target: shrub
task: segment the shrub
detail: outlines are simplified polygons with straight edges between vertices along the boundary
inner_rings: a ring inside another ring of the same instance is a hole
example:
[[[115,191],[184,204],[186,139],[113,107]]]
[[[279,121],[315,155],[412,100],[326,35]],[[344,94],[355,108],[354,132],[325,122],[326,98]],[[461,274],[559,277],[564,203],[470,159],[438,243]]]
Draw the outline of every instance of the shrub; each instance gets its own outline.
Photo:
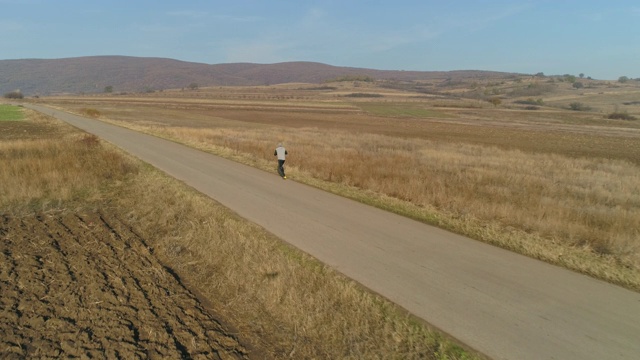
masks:
[[[487,101],[494,105],[494,107],[496,107],[502,103],[502,101],[501,99],[497,97],[494,97],[487,100]]]
[[[556,87],[550,84],[529,84],[528,86],[521,88],[517,88],[512,91],[507,95],[514,97],[522,97],[526,96],[528,97],[541,96],[547,93],[554,91]]]
[[[18,90],[14,91],[8,92],[4,94],[4,97],[8,99],[23,99],[24,97],[20,90]]]
[[[625,112],[615,112],[610,114],[605,117],[609,119],[628,120],[635,120],[637,119],[633,116]]]
[[[338,88],[331,86],[317,86],[319,87],[301,88],[298,90],[318,90],[316,91],[325,90],[335,90]]]
[[[588,111],[592,109],[591,107],[587,106],[582,103],[578,102],[573,102],[569,104],[569,108],[572,110],[577,111]]]
[[[384,96],[380,94],[370,93],[350,93],[352,94],[343,95],[346,97],[365,98],[383,97]]]
[[[534,100],[532,99],[528,99],[526,100],[517,100],[513,102],[516,104],[527,105],[531,105],[535,106],[539,105],[543,105],[543,100],[541,99]]]
[[[80,143],[84,145],[88,148],[94,148],[98,146],[99,146],[100,142],[99,138],[96,136],[92,134],[85,134],[84,137],[79,140]]]
[[[100,114],[99,110],[91,108],[85,108],[80,111],[85,115],[91,117],[96,118],[100,116]]]
[[[373,82],[376,80],[375,79],[369,76],[363,75],[348,75],[340,77],[327,81],[330,82],[345,82],[358,81],[369,82]]]

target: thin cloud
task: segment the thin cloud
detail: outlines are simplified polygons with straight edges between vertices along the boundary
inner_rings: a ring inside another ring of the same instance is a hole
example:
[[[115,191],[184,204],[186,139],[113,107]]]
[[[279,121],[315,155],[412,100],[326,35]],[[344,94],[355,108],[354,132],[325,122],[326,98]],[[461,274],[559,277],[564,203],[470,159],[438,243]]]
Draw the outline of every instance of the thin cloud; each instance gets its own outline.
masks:
[[[592,13],[584,15],[585,18],[590,21],[598,23],[603,21],[605,17],[605,14],[601,12],[596,12],[598,13]]]
[[[230,23],[243,23],[256,22],[261,18],[254,16],[235,16],[220,14],[212,14],[209,12],[186,10],[179,10],[181,11],[176,11],[166,12],[167,15],[172,17],[194,19],[210,19],[222,21]]]
[[[229,62],[272,63],[287,61],[289,60],[282,56],[291,46],[288,44],[282,42],[271,40],[235,43],[231,43],[224,46],[225,61]]]
[[[194,23],[172,24],[173,25],[165,24],[136,24],[132,27],[142,34],[147,34],[151,36],[157,35],[171,37],[173,38],[190,33],[190,32],[197,31],[203,28],[206,28],[206,24],[200,23]]]
[[[362,25],[339,20],[340,16],[333,16],[322,8],[314,7],[309,9],[295,23],[285,30],[279,31],[282,37],[295,39],[299,46],[291,48],[294,53],[296,48],[313,53],[323,53],[330,49],[337,50],[336,47],[341,48],[341,51],[347,51],[351,53],[370,52],[383,52],[400,46],[433,38],[437,33],[427,26],[419,25],[403,27],[390,31],[382,26],[378,28],[374,27],[364,32],[358,27]]]
[[[523,3],[499,8],[487,8],[484,13],[478,14],[478,11],[466,12],[462,11],[448,17],[444,16],[431,19],[424,19],[423,23],[411,25],[396,30],[392,32],[384,32],[372,38],[376,39],[363,41],[364,47],[374,52],[382,52],[391,50],[398,47],[427,42],[445,36],[449,33],[457,31],[478,32],[490,26],[495,23],[511,17],[517,16],[531,7],[530,3]]]
[[[256,16],[250,16],[242,17],[226,15],[213,15],[212,18],[217,20],[221,20],[232,23],[243,23],[256,22],[261,20],[261,18]]]
[[[175,11],[167,12],[167,15],[174,17],[199,18],[202,18],[208,16],[208,13],[206,12],[187,10],[183,10],[181,11]]]
[[[302,33],[311,34],[337,34],[339,27],[337,24],[331,24],[329,21],[331,20],[323,9],[317,8],[311,8],[304,14],[303,14],[299,20],[295,20],[292,25],[293,29],[289,30],[291,34],[298,34]],[[283,28],[283,32],[287,32],[287,30]]]
[[[319,21],[321,21],[325,18],[326,18],[327,13],[325,10],[318,8],[311,8],[306,14],[303,18],[301,23],[315,23]]]
[[[0,0],[0,5],[34,5],[43,3],[43,0]]]
[[[162,25],[154,24],[144,24],[140,25],[136,25],[136,27],[140,32],[145,33],[174,33],[179,29],[183,29],[183,27],[181,26]]]
[[[386,51],[405,45],[422,42],[434,39],[441,35],[441,31],[432,30],[431,27],[423,25],[417,25],[410,28],[380,35],[374,41],[370,40],[367,43],[366,47],[372,51],[377,52],[381,52]]]
[[[450,23],[452,28],[461,28],[473,32],[479,31],[495,23],[511,17],[516,16],[531,8],[533,6],[528,3],[523,3],[519,4],[515,4],[498,8],[489,8],[485,14],[474,12],[460,18],[460,20],[452,19]]]
[[[0,21],[0,32],[3,33],[16,32],[25,29],[25,26],[21,23],[13,21]]]

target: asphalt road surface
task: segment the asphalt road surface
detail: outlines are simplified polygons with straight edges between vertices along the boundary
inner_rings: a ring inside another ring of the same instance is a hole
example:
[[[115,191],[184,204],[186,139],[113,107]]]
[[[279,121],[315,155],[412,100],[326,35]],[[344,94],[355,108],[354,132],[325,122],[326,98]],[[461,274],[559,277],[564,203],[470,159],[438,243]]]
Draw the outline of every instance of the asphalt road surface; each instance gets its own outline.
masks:
[[[245,218],[260,225],[281,238],[399,305],[471,347],[495,359],[539,360],[544,359],[640,359],[640,294],[557,267],[519,255],[390,213],[324,192],[290,180],[283,180],[274,172],[265,172],[171,142],[105,123],[37,105],[25,106],[56,117],[114,144],[213,198]]]

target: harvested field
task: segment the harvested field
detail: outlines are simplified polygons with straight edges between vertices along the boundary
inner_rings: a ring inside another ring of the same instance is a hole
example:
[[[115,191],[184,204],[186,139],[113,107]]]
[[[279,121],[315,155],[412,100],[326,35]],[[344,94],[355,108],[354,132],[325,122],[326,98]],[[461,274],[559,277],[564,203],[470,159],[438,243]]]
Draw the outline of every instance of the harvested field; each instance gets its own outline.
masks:
[[[128,225],[112,215],[98,211],[78,213],[58,212],[18,217],[3,215],[0,224],[0,275],[2,310],[0,314],[0,354],[2,358],[116,358],[131,359],[140,358],[177,359],[181,358],[238,359],[247,358],[247,351],[232,334],[213,318],[190,291],[184,287],[178,278],[154,257],[150,248]]]

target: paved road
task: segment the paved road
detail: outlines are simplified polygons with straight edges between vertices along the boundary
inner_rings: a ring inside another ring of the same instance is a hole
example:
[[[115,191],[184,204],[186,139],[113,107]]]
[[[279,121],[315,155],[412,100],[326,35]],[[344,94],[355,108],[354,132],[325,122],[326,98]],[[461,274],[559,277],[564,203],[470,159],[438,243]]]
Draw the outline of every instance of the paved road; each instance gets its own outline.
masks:
[[[288,180],[281,180],[277,175],[252,168],[174,143],[94,120],[83,118],[41,106],[26,105],[31,108],[52,115],[118,146],[202,192],[292,244],[408,310],[475,349],[495,359],[539,360],[544,359],[640,359],[640,294],[457,235]]]

